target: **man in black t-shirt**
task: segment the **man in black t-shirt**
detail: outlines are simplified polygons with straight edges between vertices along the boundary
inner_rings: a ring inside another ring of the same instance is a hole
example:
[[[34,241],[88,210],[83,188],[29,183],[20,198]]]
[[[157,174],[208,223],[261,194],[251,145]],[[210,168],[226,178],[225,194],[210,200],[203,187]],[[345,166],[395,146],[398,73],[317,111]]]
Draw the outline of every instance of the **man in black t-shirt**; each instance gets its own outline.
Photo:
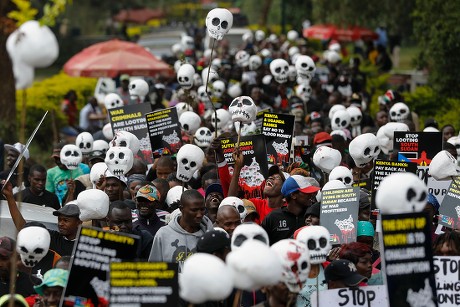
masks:
[[[56,194],[50,192],[45,189],[47,173],[46,168],[41,165],[36,164],[31,167],[29,172],[28,179],[30,183],[30,187],[28,187],[24,190],[15,194],[14,193],[15,200],[20,200],[24,202],[35,204],[42,206],[50,207],[56,210],[60,209],[60,205],[59,200]]]

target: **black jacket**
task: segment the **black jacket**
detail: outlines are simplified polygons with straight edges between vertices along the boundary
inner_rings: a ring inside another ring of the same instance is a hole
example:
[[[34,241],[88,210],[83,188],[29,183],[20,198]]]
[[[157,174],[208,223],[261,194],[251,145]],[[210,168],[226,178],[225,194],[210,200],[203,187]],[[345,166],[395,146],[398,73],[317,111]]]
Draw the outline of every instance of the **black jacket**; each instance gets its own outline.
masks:
[[[306,209],[297,216],[287,210],[287,206],[285,206],[274,210],[267,215],[262,222],[261,226],[265,229],[269,237],[270,245],[272,245],[280,240],[285,239],[291,238],[296,230],[306,225],[304,215]]]

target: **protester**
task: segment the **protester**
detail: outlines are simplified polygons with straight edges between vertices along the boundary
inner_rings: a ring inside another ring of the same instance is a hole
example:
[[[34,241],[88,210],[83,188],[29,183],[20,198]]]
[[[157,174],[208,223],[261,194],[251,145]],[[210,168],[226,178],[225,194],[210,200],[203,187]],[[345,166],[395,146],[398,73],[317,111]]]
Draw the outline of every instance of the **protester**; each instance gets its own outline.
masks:
[[[433,245],[434,256],[460,256],[460,234],[456,231],[448,231],[438,236]]]
[[[93,133],[102,129],[103,125],[103,121],[107,118],[107,115],[103,113],[99,106],[96,97],[90,97],[87,104],[81,109],[79,116],[79,127],[83,130],[88,132]]]
[[[35,291],[40,295],[41,295],[41,299],[37,301],[34,305],[36,307],[41,306],[48,307],[55,306],[59,306],[60,301],[63,294],[64,288],[66,287],[69,275],[69,273],[67,270],[59,269],[52,269],[45,273],[41,284],[34,287]]]
[[[165,225],[159,218],[156,213],[156,209],[158,209],[159,205],[160,194],[156,187],[152,185],[144,185],[137,191],[135,200],[138,211],[138,220],[133,223],[133,227],[139,227],[139,229],[146,230],[154,237],[159,229]]]
[[[129,93],[129,90],[130,76],[126,74],[122,74],[119,79],[120,83],[120,87],[116,88],[116,92],[121,98],[125,106],[134,104],[135,102],[131,97]]]
[[[16,193],[23,190],[30,185],[28,178],[29,171],[26,161],[30,158],[30,154],[28,149],[26,149],[24,145],[18,142],[13,145],[7,144],[3,145],[6,152],[6,166],[5,170],[0,173],[0,179],[7,179],[8,176],[21,153],[23,153],[23,159],[22,157],[23,167],[21,175],[20,173],[21,171],[19,167],[16,168],[12,174],[11,178],[9,180],[13,185],[14,193]],[[22,174],[22,183],[17,182]]]
[[[197,248],[196,249],[197,253],[206,253],[214,255],[218,257],[225,262],[226,257],[230,251],[231,247],[230,243],[231,243],[229,234],[223,231],[219,230],[209,230],[201,237],[197,244]]]
[[[230,205],[221,205],[218,209],[214,226],[219,227],[225,230],[229,235],[231,237],[236,227],[241,224],[241,219],[240,215],[238,211],[234,206]]]
[[[214,223],[216,221],[216,217],[219,207],[220,204],[224,198],[223,191],[221,184],[217,183],[213,183],[206,188],[205,197],[205,203],[207,211],[207,215],[210,220]]]
[[[74,128],[77,126],[77,117],[78,113],[77,102],[77,94],[75,90],[69,90],[64,97],[64,99],[61,104],[61,109],[62,113],[66,116],[67,120],[67,125]]]
[[[339,255],[340,259],[345,259],[350,261],[357,267],[357,272],[368,279],[368,285],[383,285],[383,279],[381,274],[379,270],[373,268],[372,253],[372,249],[367,245],[362,243],[356,242],[351,242],[353,243],[343,244],[341,248]]]
[[[363,283],[367,282],[367,278],[359,274],[355,265],[351,261],[343,259],[339,259],[331,262],[326,268],[324,272],[326,281],[328,285],[328,289],[354,288]]]

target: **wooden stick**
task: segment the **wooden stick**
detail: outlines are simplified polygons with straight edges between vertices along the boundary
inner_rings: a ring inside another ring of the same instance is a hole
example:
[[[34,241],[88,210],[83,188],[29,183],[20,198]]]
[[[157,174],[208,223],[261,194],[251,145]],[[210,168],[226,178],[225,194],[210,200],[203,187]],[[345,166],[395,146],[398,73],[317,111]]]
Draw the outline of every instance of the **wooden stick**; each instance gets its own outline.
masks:
[[[240,142],[241,131],[242,129],[243,124],[242,122],[238,122],[240,123],[239,128],[237,142],[235,146],[235,148],[239,148]]]
[[[217,131],[217,111],[212,101],[211,97],[208,92],[208,85],[210,73],[211,66],[213,55],[214,48],[216,39],[213,39],[210,58],[208,65],[208,67],[207,76],[205,84],[205,92],[208,97],[209,100],[214,111],[215,116],[216,120],[215,125],[215,138],[219,137],[218,136]]]
[[[235,295],[234,299],[233,304],[232,306],[234,307],[238,307],[240,299],[242,294],[242,290],[238,289],[235,294]]]

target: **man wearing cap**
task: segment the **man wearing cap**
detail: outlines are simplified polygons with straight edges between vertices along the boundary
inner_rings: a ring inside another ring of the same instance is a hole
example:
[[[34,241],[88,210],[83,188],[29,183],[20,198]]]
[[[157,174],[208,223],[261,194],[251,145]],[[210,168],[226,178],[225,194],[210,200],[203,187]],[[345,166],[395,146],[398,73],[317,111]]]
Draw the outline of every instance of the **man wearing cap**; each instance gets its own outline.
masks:
[[[79,218],[80,211],[77,205],[70,203],[52,213],[58,217],[58,231],[48,229],[51,239],[50,244],[50,248],[61,256],[71,255],[72,253],[78,230],[79,225],[82,223]],[[13,196],[11,183],[7,183],[3,190],[3,195],[5,196],[11,216],[18,232],[26,225],[26,222],[18,208]]]
[[[197,244],[197,248],[196,249],[198,253],[204,253],[211,254],[219,258],[225,262],[226,257],[231,250],[231,242],[229,234],[221,230],[215,229],[206,232],[199,240]]]
[[[220,204],[224,198],[223,193],[222,185],[218,183],[212,183],[206,188],[205,195],[205,205],[207,209],[207,215],[210,220],[214,223],[216,220],[217,212]]]
[[[339,259],[331,262],[326,268],[324,272],[326,281],[328,285],[328,289],[351,288],[358,287],[360,283],[367,282],[367,278],[359,274],[355,265],[351,261],[343,259]]]
[[[305,176],[297,175],[293,175],[286,179],[282,187],[281,192],[286,199],[288,205],[274,210],[268,214],[262,222],[261,226],[265,229],[269,237],[270,245],[272,245],[280,240],[290,238],[298,228],[305,226],[305,213],[307,208],[311,206],[313,197],[315,197],[316,193],[320,188],[312,185]]]
[[[69,273],[67,270],[59,269],[52,269],[45,273],[41,284],[34,287],[35,291],[42,297],[41,302],[43,307],[59,306],[60,301],[63,294],[63,291],[67,284]]]
[[[137,227],[140,229],[147,231],[154,237],[159,229],[166,224],[160,220],[156,213],[156,210],[159,206],[160,193],[154,185],[150,184],[141,187],[137,192],[135,198],[136,206],[138,210],[138,219],[133,223],[133,227]]]
[[[5,180],[8,176],[16,161],[19,157],[22,152],[23,154],[22,161],[24,164],[22,175],[22,182],[18,183],[17,181],[20,174],[19,171],[19,166],[15,169],[9,181],[13,184],[13,192],[16,193],[20,191],[25,189],[25,187],[29,186],[28,175],[29,171],[24,162],[29,159],[29,150],[24,147],[26,146],[18,142],[13,145],[5,144],[4,146],[6,153],[6,169],[0,173],[0,178]]]

